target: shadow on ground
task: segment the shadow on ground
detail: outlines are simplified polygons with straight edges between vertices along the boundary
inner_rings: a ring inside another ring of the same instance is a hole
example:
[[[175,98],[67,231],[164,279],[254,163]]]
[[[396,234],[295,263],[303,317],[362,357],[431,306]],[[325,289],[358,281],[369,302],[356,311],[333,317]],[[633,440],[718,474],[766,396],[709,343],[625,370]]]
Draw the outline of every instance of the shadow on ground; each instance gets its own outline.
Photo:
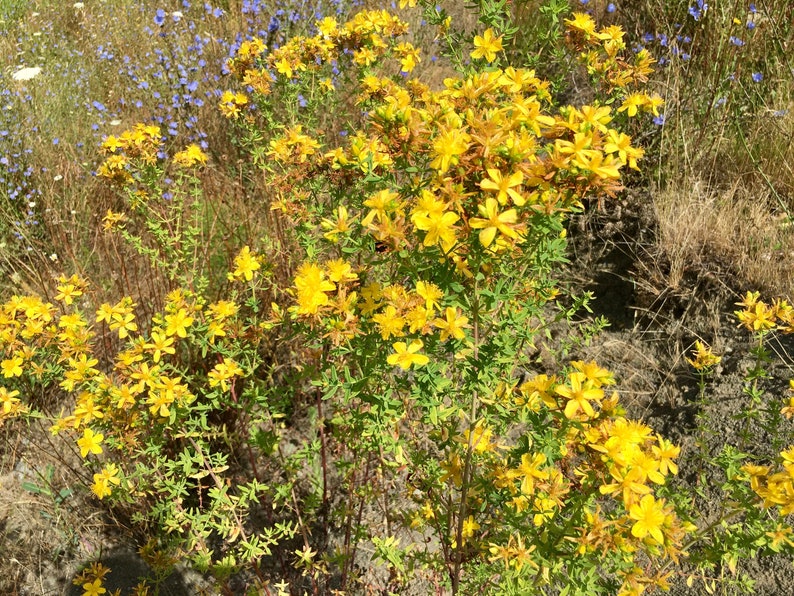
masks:
[[[103,584],[109,595],[118,589],[123,596],[135,593],[134,589],[140,582],[145,580],[151,588],[149,594],[161,596],[192,596],[183,578],[179,572],[175,572],[158,583],[155,573],[137,554],[128,550],[119,549],[102,556],[99,561],[111,570],[105,577]],[[63,592],[65,596],[81,596],[85,593],[81,586],[71,583],[66,586]]]

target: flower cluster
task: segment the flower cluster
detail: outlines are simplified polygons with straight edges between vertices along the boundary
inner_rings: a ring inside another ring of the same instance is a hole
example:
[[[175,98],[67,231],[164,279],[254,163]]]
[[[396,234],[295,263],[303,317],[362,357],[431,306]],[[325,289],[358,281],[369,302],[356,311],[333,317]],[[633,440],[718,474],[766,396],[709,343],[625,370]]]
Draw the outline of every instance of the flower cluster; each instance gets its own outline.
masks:
[[[438,481],[454,489],[463,484],[466,450],[471,449],[473,489],[462,534],[471,549],[492,561],[520,571],[525,566],[538,569],[547,564],[542,553],[570,551],[571,557],[597,553],[604,558],[612,552],[629,561],[638,561],[645,555],[675,559],[681,554],[684,537],[695,528],[679,519],[672,505],[655,495],[655,488],[665,484],[668,477],[677,473],[680,448],[655,433],[646,424],[623,417],[616,392],[605,398],[604,388],[615,382],[611,373],[592,362],[575,361],[563,379],[540,374],[516,387],[501,386],[487,402],[500,410],[510,408],[511,416],[522,419],[529,415],[535,420],[526,446],[510,448],[507,436],[500,440],[489,423],[481,420],[457,436],[440,465]],[[415,493],[418,509],[410,513],[411,527],[419,529],[449,516],[443,498],[427,499],[428,493]],[[615,572],[622,577],[621,594],[630,594],[637,585],[664,585],[666,576],[661,565],[656,573],[632,564]],[[531,448],[540,428],[555,435],[558,441],[556,450],[550,450],[548,438],[540,444],[547,446],[543,450]],[[537,528],[540,538],[525,547],[525,536],[504,531],[511,526]]]
[[[60,307],[33,296],[15,296],[0,307],[0,346],[2,373],[7,383],[23,377],[37,380],[74,396],[73,412],[60,415],[51,427],[54,434],[66,431],[77,435],[76,444],[83,458],[104,453],[103,445],[126,445],[146,427],[170,423],[196,399],[196,390],[228,392],[230,378],[244,376],[243,370],[230,358],[225,357],[206,376],[206,390],[197,386],[194,373],[179,371],[180,343],[193,333],[201,334],[211,346],[222,351],[234,324],[239,308],[235,302],[224,300],[208,303],[179,291],[170,293],[163,312],[154,316],[148,333],[141,333],[135,320],[135,303],[127,296],[114,305],[105,303],[98,307],[93,322],[78,309],[74,298],[83,294],[89,285],[78,276],[62,277],[57,298]],[[94,354],[96,333],[105,336],[103,325],[127,346],[118,352],[109,370],[103,370]],[[0,387],[0,421],[24,413],[28,408],[13,385]],[[93,491],[101,498],[107,497],[120,482],[122,469],[110,463],[94,478]],[[238,256],[235,273],[241,279],[252,279],[250,263]],[[247,246],[244,254],[256,259]]]
[[[721,357],[715,355],[710,348],[698,340],[695,343],[695,347],[693,351],[693,357],[687,360],[692,367],[699,371],[707,371],[721,362]]]
[[[748,291],[743,300],[737,303],[743,309],[735,312],[741,326],[750,331],[764,333],[774,330],[778,330],[785,334],[794,333],[794,308],[785,300],[777,300],[770,304],[760,299],[760,292],[752,292]]]
[[[635,53],[628,55],[623,29],[613,24],[599,29],[591,16],[585,13],[574,13],[572,18],[566,21],[568,28],[567,42],[577,51],[581,52],[579,57],[591,76],[605,86],[605,91],[609,94],[616,90],[624,90],[629,86],[645,83],[653,71],[652,66],[655,61],[648,50],[642,49]],[[643,94],[637,94],[645,97],[649,112],[660,105],[661,99],[657,96],[648,97]]]
[[[520,250],[535,215],[565,212],[578,204],[577,197],[591,193],[614,193],[619,187],[620,170],[625,166],[636,168],[643,151],[631,145],[631,138],[609,127],[614,114],[607,106],[565,107],[555,116],[544,111],[548,85],[531,72],[510,68],[474,74],[464,79],[446,79],[444,89],[435,93],[416,80],[405,85],[368,75],[362,82],[361,102],[373,106],[364,129],[354,135],[347,146],[320,153],[320,142],[295,129],[271,141],[270,155],[285,171],[273,178],[285,209],[304,216],[305,211],[295,199],[306,195],[297,189],[305,180],[306,169],[295,167],[306,162],[357,178],[398,170],[423,172],[423,177],[415,180],[397,179],[344,209],[345,230],[360,230],[391,251],[422,247],[453,261],[461,269],[466,269],[468,256],[483,249],[496,253]],[[333,220],[327,220],[326,229],[335,227]]]
[[[139,124],[117,136],[110,135],[102,142],[102,150],[108,156],[97,170],[97,176],[108,180],[122,188],[126,188],[140,178],[139,171],[160,166],[166,156],[163,150],[163,137],[158,126]],[[193,143],[172,155],[171,162],[177,169],[187,170],[207,163],[208,157],[198,144]]]
[[[749,479],[752,490],[761,498],[764,508],[776,508],[780,516],[786,516],[794,513],[794,446],[791,446],[780,452],[779,467],[774,468],[768,465],[746,464],[741,468]]]

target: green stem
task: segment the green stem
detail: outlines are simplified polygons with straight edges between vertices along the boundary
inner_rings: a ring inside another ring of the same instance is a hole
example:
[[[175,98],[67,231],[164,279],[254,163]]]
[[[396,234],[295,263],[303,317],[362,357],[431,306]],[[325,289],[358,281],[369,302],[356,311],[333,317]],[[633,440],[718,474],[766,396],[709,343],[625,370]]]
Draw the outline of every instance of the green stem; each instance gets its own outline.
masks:
[[[475,388],[472,393],[469,417],[469,435],[462,479],[455,537],[455,543],[454,564],[452,576],[452,596],[459,594],[461,567],[463,556],[463,526],[467,511],[467,501],[469,484],[471,479],[474,432],[472,432],[474,428],[479,404],[478,390]],[[473,361],[476,365],[478,359],[480,334],[479,290],[476,274],[472,291],[473,301],[472,307],[473,329]]]

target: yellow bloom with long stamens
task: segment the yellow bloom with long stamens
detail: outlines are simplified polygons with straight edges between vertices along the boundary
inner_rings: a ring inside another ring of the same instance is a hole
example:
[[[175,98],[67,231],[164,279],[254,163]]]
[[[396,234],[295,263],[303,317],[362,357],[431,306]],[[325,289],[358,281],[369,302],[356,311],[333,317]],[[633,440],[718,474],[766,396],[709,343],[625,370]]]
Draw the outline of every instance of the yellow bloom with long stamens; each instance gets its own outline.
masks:
[[[635,521],[631,530],[632,535],[638,538],[643,539],[650,535],[651,538],[659,544],[664,544],[664,536],[662,529],[666,516],[664,509],[664,501],[655,499],[652,495],[648,494],[643,496],[640,502],[630,507],[629,513],[629,517]]]
[[[586,417],[591,418],[596,415],[591,402],[600,402],[604,395],[603,390],[595,386],[592,382],[587,380],[584,374],[580,372],[574,372],[569,377],[569,385],[560,385],[554,390],[557,394],[568,399],[564,412],[565,417],[571,419],[576,417],[580,410]]]
[[[468,318],[459,314],[458,309],[451,307],[447,307],[444,314],[444,318],[437,318],[433,321],[433,325],[441,331],[440,337],[441,341],[445,341],[451,337],[457,339],[465,339],[465,334],[464,330],[468,325]]]
[[[83,435],[77,442],[80,449],[81,457],[86,458],[89,453],[96,454],[100,454],[104,451],[101,446],[104,436],[100,433],[94,433],[92,429],[86,428],[83,433]]]
[[[523,175],[520,171],[514,172],[507,176],[503,176],[500,170],[493,168],[488,168],[487,171],[489,178],[485,178],[480,182],[480,186],[483,190],[497,192],[496,199],[502,205],[506,205],[509,196],[516,206],[523,206],[527,200],[515,189],[523,183]]]
[[[393,344],[394,354],[389,355],[387,359],[388,364],[394,366],[398,366],[404,370],[408,370],[412,366],[423,366],[429,362],[429,357],[418,352],[422,349],[424,343],[420,340],[413,340],[409,345],[404,342],[397,342]]]
[[[515,225],[518,219],[517,211],[512,208],[500,213],[498,200],[492,198],[487,198],[484,204],[478,205],[478,210],[482,218],[475,217],[470,219],[469,223],[472,229],[480,229],[479,238],[481,244],[487,249],[493,243],[498,232],[513,240],[519,238],[519,233]]]
[[[336,290],[336,285],[326,278],[326,273],[316,264],[307,262],[300,267],[296,275],[294,283],[297,295],[297,306],[293,307],[295,312],[300,315],[316,315],[321,308],[329,303],[330,299],[327,293]]]
[[[236,280],[243,279],[250,281],[254,278],[254,273],[261,268],[260,260],[258,256],[250,250],[250,246],[245,245],[234,259],[235,270],[231,273],[231,277]]]
[[[475,48],[469,55],[474,59],[484,58],[489,63],[493,62],[496,58],[497,52],[503,51],[502,36],[495,36],[493,29],[489,28],[484,31],[482,36],[475,36],[474,43]]]

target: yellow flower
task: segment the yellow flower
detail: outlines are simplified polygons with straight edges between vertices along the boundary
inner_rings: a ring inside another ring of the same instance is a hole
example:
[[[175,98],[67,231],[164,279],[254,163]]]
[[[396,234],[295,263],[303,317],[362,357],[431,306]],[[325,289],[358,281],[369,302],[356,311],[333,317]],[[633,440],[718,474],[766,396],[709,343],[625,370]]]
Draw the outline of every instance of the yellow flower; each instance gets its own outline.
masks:
[[[237,118],[241,112],[241,108],[249,103],[248,97],[242,93],[234,93],[230,91],[225,91],[223,94],[219,103],[219,107],[224,116],[228,118]]]
[[[491,441],[493,430],[479,421],[472,429],[467,429],[455,439],[476,453],[481,454],[492,451],[499,446]]]
[[[440,478],[440,482],[446,482],[447,480],[451,480],[453,485],[458,487],[462,485],[463,463],[459,455],[453,452],[445,460],[440,462],[440,466],[444,473]]]
[[[363,205],[370,208],[369,212],[362,221],[362,225],[368,226],[376,220],[382,222],[389,219],[389,214],[396,211],[399,207],[399,194],[389,189],[384,189],[370,196],[364,201]]]
[[[643,157],[645,151],[641,148],[636,148],[631,146],[631,137],[620,132],[610,129],[608,135],[608,140],[604,145],[604,151],[607,153],[617,153],[619,158],[623,164],[628,164],[631,169],[639,170],[637,160]]]
[[[755,301],[751,306],[749,303],[743,311],[736,311],[734,313],[745,328],[751,331],[767,331],[775,327],[777,316],[777,309],[771,308],[763,301]]]
[[[329,296],[325,293],[336,290],[336,284],[326,279],[325,273],[318,265],[306,262],[300,267],[296,275],[294,284],[297,292],[297,306],[293,308],[299,315],[304,314],[313,315],[318,313],[319,309],[329,303]]]
[[[630,118],[636,116],[639,110],[652,113],[655,117],[659,115],[658,108],[664,104],[663,99],[657,95],[649,96],[644,93],[633,93],[626,98],[618,110],[620,112],[625,111]]]
[[[700,371],[705,369],[709,369],[717,364],[721,361],[721,358],[713,354],[710,348],[698,340],[695,343],[695,348],[693,353],[694,358],[686,360],[697,370]]]
[[[197,144],[191,144],[184,149],[173,156],[173,160],[174,164],[183,167],[188,168],[198,164],[206,164],[208,157]]]
[[[134,322],[135,316],[133,312],[120,312],[118,313],[114,313],[113,319],[109,326],[110,330],[118,330],[120,340],[128,337],[130,331],[136,331],[138,328],[136,323]]]
[[[74,298],[81,296],[83,293],[79,286],[73,283],[68,282],[62,278],[62,284],[57,286],[58,294],[56,294],[55,299],[63,302],[67,305],[72,305]]]
[[[173,336],[175,335],[181,338],[186,338],[186,329],[193,323],[194,318],[190,316],[185,308],[181,308],[175,313],[164,316],[166,325],[165,334],[168,336]]]
[[[425,308],[430,312],[439,307],[438,300],[443,297],[443,293],[438,286],[430,282],[418,281],[415,288],[416,294],[425,300]]]
[[[80,447],[81,457],[86,458],[89,453],[96,454],[101,454],[103,451],[101,444],[104,437],[101,433],[95,433],[89,428],[85,428],[83,434],[83,435],[77,442],[78,446]]]
[[[354,281],[358,279],[358,275],[353,270],[352,266],[347,262],[342,259],[337,259],[326,262],[326,267],[330,281],[336,283],[341,283]]]
[[[468,326],[468,318],[459,314],[457,309],[452,307],[445,308],[445,318],[436,318],[433,322],[434,326],[441,330],[440,337],[441,341],[445,341],[450,337],[457,339],[464,339],[465,335],[464,328]]]
[[[75,422],[76,429],[82,423],[88,423],[95,419],[100,419],[104,417],[104,413],[102,411],[96,404],[94,400],[94,396],[87,392],[82,392],[78,398],[76,406],[74,410]]]
[[[339,234],[344,235],[350,231],[350,226],[351,220],[349,216],[347,208],[343,206],[338,206],[335,212],[336,220],[326,219],[321,220],[321,228],[327,231],[322,236],[330,241],[335,243],[339,241]]]
[[[11,378],[17,376],[21,376],[23,373],[22,365],[25,361],[19,356],[15,356],[12,358],[3,360],[0,364],[4,378]]]
[[[622,165],[619,160],[610,155],[605,156],[604,154],[598,151],[590,152],[590,153],[582,159],[577,161],[578,166],[591,171],[592,173],[601,178],[610,179],[620,179],[620,174],[619,169]]]
[[[634,504],[638,495],[647,495],[651,492],[651,488],[644,484],[644,475],[643,471],[637,468],[632,468],[626,471],[615,468],[610,472],[615,482],[598,487],[601,494],[614,494],[621,491],[623,500],[625,506],[630,506]]]
[[[396,46],[395,50],[400,58],[401,62],[401,70],[404,72],[412,72],[414,69],[417,63],[421,61],[419,50],[409,43],[401,43]]]
[[[670,442],[660,436],[658,439],[658,446],[652,446],[652,452],[659,462],[659,470],[663,475],[669,474],[678,474],[678,466],[672,461],[680,455],[680,447],[674,445]]]
[[[457,241],[456,236],[457,229],[454,224],[459,220],[459,216],[455,212],[448,211],[441,213],[432,212],[423,216],[416,214],[412,216],[412,220],[417,229],[427,232],[423,241],[423,246],[429,246],[440,245],[443,251],[447,253],[454,247]]]
[[[567,19],[565,22],[569,29],[575,30],[581,32],[587,39],[595,35],[596,25],[591,16],[585,13],[578,12],[573,14],[574,19]]]
[[[478,205],[478,210],[482,218],[475,217],[470,219],[469,223],[472,229],[481,229],[479,236],[480,242],[486,249],[492,244],[498,232],[512,239],[516,239],[520,237],[515,225],[517,221],[517,213],[515,209],[510,209],[500,213],[498,200],[491,198],[487,198],[485,204]]]
[[[336,20],[332,17],[324,17],[322,20],[317,22],[316,24],[319,34],[325,37],[329,37],[338,30],[338,24]]]
[[[394,354],[389,355],[387,359],[388,364],[393,366],[396,365],[404,370],[408,370],[413,365],[419,367],[428,363],[429,359],[426,355],[417,353],[423,346],[422,340],[413,340],[409,346],[404,342],[397,342],[393,344]]]
[[[118,478],[119,470],[115,464],[110,463],[105,466],[101,473],[94,474],[93,477],[94,482],[91,488],[98,498],[102,499],[112,493],[112,489],[111,485],[120,485],[120,479]]]
[[[261,268],[258,256],[251,252],[249,246],[245,245],[241,250],[239,254],[235,257],[234,262],[235,269],[231,275],[233,279],[244,279],[247,281],[252,281],[255,272]]]
[[[165,333],[161,328],[154,328],[151,332],[151,342],[143,345],[144,349],[152,351],[153,361],[156,365],[160,360],[163,354],[175,354],[175,349],[173,346],[174,342],[174,338]]]
[[[162,388],[158,386],[150,390],[146,403],[149,405],[149,410],[152,416],[157,415],[163,418],[168,418],[171,414],[170,406],[174,403],[176,397],[172,391],[162,390]]]
[[[610,385],[615,384],[615,379],[611,372],[603,368],[599,367],[595,361],[588,362],[586,363],[582,361],[571,361],[571,366],[585,375],[586,379],[592,382],[595,386]]]
[[[399,315],[395,307],[389,304],[384,311],[373,316],[373,320],[377,325],[382,338],[386,340],[393,336],[400,337],[404,335],[403,329],[406,323],[405,318]]]
[[[84,592],[83,596],[100,596],[106,593],[106,589],[102,587],[102,583],[101,579],[97,578],[92,582],[87,582],[82,585]]]
[[[549,470],[539,470],[540,466],[546,463],[547,459],[543,453],[537,453],[533,455],[526,453],[522,455],[521,463],[518,468],[513,471],[515,478],[522,478],[521,491],[523,495],[528,496],[533,495],[535,480],[545,480],[549,478]]]
[[[486,170],[490,178],[484,179],[480,182],[480,187],[484,190],[493,191],[497,193],[497,200],[500,204],[505,205],[509,196],[517,207],[525,204],[526,200],[515,188],[520,186],[523,182],[523,174],[519,171],[513,173],[504,178],[500,169],[490,168]]]
[[[210,387],[215,387],[220,386],[222,392],[226,392],[229,388],[228,380],[236,376],[242,375],[243,371],[235,361],[229,358],[224,358],[223,362],[216,364],[212,371],[208,372],[208,378]]]
[[[119,149],[124,149],[126,145],[125,141],[110,134],[103,142],[101,146],[103,153],[110,154],[115,153]]]
[[[286,56],[285,56],[275,62],[274,65],[276,69],[279,74],[283,74],[288,79],[292,78],[293,72],[292,66]]]
[[[621,112],[625,111],[630,118],[636,116],[639,110],[645,103],[646,94],[639,93],[635,93],[628,96],[624,101],[618,111]]]
[[[433,143],[433,151],[435,155],[435,159],[431,162],[430,166],[438,170],[439,174],[444,174],[453,165],[458,164],[458,157],[464,153],[468,149],[471,138],[469,134],[457,128],[453,128],[443,131]]]
[[[21,408],[21,401],[18,399],[19,391],[15,390],[9,391],[4,387],[0,386],[0,414],[7,415],[16,413]]]
[[[476,530],[480,529],[480,524],[476,522],[473,516],[469,515],[463,522],[462,527],[462,537],[464,540],[473,537]]]
[[[502,36],[495,37],[493,29],[489,28],[485,30],[482,36],[475,36],[474,41],[475,48],[470,54],[472,58],[476,59],[485,58],[488,63],[493,62],[496,58],[496,53],[503,50],[502,41]]]
[[[370,284],[361,288],[361,294],[363,301],[360,306],[362,314],[366,315],[370,314],[380,308],[382,304],[381,301],[383,297],[381,285],[376,282]]]
[[[631,506],[629,512],[629,517],[635,521],[631,530],[632,535],[640,539],[645,539],[649,534],[653,540],[660,544],[664,544],[664,536],[662,532],[662,527],[665,521],[666,515],[664,509],[664,500],[656,501],[653,495],[647,494],[638,503]]]
[[[233,316],[238,312],[239,307],[235,302],[226,300],[220,300],[209,305],[208,308],[214,319],[221,320]]]

